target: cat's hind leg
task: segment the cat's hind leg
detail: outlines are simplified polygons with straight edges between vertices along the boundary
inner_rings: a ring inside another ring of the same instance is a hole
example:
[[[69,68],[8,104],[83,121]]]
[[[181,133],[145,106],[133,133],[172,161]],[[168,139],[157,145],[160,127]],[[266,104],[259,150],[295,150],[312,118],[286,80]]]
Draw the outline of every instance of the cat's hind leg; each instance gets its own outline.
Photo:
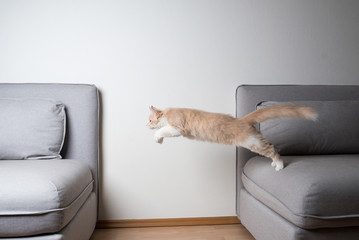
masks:
[[[253,135],[248,137],[245,141],[240,144],[240,146],[244,147],[252,151],[261,155],[272,159],[272,161],[271,166],[275,167],[276,172],[277,171],[282,170],[284,166],[283,162],[280,158],[280,156],[276,151],[273,145],[261,135],[257,134],[258,135]]]
[[[177,137],[181,135],[180,132],[171,126],[165,126],[156,131],[156,132],[154,136],[154,140],[158,143],[162,144],[163,142],[164,137]]]

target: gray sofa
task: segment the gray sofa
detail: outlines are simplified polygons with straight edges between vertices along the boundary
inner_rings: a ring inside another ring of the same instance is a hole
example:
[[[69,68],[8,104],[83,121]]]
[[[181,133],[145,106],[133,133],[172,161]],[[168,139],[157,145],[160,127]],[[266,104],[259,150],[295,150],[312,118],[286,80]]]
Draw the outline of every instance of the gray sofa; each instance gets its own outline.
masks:
[[[96,86],[81,84],[9,84],[1,83],[0,89],[0,239],[59,240],[88,240],[91,236],[97,220],[98,201],[99,137],[99,94]]]
[[[306,105],[314,107],[319,112],[319,119],[315,122],[300,119],[272,120],[262,123],[258,127],[266,138],[273,142],[281,155],[286,168],[276,172],[270,164],[270,160],[254,154],[244,148],[237,148],[237,214],[242,223],[257,240],[272,240],[313,239],[318,240],[359,239],[359,86],[342,86],[274,85],[270,86],[244,85],[237,88],[236,95],[237,117],[242,117],[259,107],[284,104]]]

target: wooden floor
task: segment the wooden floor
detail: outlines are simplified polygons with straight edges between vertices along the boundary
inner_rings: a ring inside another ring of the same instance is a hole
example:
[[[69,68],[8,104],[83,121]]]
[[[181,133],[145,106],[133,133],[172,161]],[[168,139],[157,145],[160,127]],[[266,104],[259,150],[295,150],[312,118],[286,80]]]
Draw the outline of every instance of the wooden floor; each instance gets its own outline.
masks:
[[[131,228],[96,229],[90,240],[254,240],[250,233],[240,224],[234,224],[230,225],[219,225],[197,226],[166,227]]]

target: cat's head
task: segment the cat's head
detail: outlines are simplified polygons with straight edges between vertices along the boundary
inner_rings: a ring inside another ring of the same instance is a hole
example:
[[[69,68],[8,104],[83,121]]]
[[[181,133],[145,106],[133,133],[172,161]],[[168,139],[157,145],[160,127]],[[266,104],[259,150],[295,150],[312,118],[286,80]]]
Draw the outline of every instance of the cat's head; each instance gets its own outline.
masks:
[[[156,107],[150,106],[151,113],[150,113],[149,117],[149,121],[146,126],[150,128],[151,129],[157,129],[162,127],[162,123],[161,118],[162,120],[163,112],[161,110],[154,108]]]

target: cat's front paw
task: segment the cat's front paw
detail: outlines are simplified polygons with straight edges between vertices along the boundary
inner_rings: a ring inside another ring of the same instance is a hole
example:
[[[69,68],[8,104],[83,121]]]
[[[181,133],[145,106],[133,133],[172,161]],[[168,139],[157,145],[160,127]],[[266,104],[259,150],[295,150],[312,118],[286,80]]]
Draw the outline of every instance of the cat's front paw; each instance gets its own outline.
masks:
[[[164,138],[156,134],[155,134],[154,138],[155,142],[159,143],[160,144],[164,143],[163,142],[163,140]]]

